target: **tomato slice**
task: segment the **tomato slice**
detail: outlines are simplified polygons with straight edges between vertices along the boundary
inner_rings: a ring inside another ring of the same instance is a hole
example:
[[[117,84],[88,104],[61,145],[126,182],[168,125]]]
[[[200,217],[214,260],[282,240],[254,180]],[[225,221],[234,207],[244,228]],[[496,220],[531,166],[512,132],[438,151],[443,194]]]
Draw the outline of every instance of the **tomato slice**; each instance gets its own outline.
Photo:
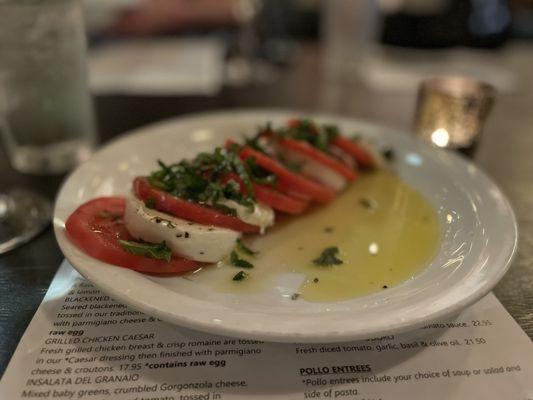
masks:
[[[290,127],[296,128],[297,127],[300,125],[300,119],[296,118],[292,118],[287,121],[287,126]]]
[[[353,142],[345,137],[341,136],[337,136],[332,142],[332,144],[343,150],[354,158],[355,158],[359,165],[363,167],[371,167],[375,166],[375,162],[374,158],[370,152],[361,145]],[[299,126],[302,122],[302,120],[297,118],[288,120],[287,126],[295,128]],[[309,128],[311,133],[317,133],[317,129],[313,124]]]
[[[254,158],[256,163],[263,168],[275,174],[278,178],[278,183],[285,187],[291,187],[294,192],[299,192],[316,200],[323,203],[328,202],[334,199],[335,193],[333,190],[326,187],[302,176],[289,170],[277,161],[260,152],[253,149],[248,146],[244,146],[241,150],[240,157],[245,160],[249,158]]]
[[[296,118],[293,118],[288,120],[287,125],[290,128],[296,128],[300,126],[304,120]],[[312,122],[309,126],[310,133],[311,132],[315,134],[318,133],[318,130],[315,124],[313,123]]]
[[[371,167],[375,166],[375,162],[374,158],[369,151],[362,146],[342,136],[337,136],[332,142],[333,145],[336,146],[355,158],[359,165],[363,167]]]
[[[260,227],[246,223],[233,216],[224,214],[211,207],[202,205],[176,197],[151,185],[145,177],[136,177],[133,184],[135,195],[141,200],[146,201],[153,198],[155,209],[191,221],[206,225],[212,225],[248,233],[255,233],[260,231]]]
[[[304,141],[284,138],[280,137],[277,140],[280,145],[285,148],[299,153],[333,170],[347,179],[351,181],[355,180],[357,176],[356,172],[351,168],[342,162],[317,149],[310,144]]]
[[[290,214],[299,214],[303,212],[307,206],[309,202],[304,200],[291,197],[282,193],[267,185],[262,184],[252,183],[255,196],[258,201],[267,205],[278,211],[284,212]],[[246,193],[246,189],[243,180],[236,174],[228,174],[223,178],[223,182],[227,182],[231,179],[239,184],[241,192]]]
[[[276,183],[276,189],[281,192],[291,197],[307,203],[311,203],[312,199],[311,197],[303,193],[294,190],[293,186],[286,182],[287,181],[282,181],[278,180]]]
[[[90,201],[80,206],[70,215],[65,224],[66,230],[71,240],[82,250],[90,256],[107,263],[141,272],[157,274],[178,274],[197,269],[202,263],[173,255],[170,262],[136,255],[127,252],[118,244],[118,239],[129,240],[133,239],[126,229],[123,219],[125,207],[125,199],[120,197],[101,197]]]
[[[258,200],[270,206],[276,210],[290,214],[301,214],[307,207],[309,202],[302,199],[298,199],[282,193],[272,188],[265,185],[260,185],[254,184],[254,189],[256,197]]]

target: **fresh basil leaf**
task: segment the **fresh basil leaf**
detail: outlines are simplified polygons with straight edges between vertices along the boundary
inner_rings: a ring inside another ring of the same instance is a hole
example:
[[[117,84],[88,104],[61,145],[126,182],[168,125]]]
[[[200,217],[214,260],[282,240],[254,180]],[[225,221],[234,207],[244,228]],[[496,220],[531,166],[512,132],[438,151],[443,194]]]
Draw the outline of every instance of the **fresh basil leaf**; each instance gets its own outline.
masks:
[[[371,200],[367,198],[361,198],[359,201],[359,203],[363,208],[368,209],[372,209],[375,207],[375,203]]]
[[[272,131],[272,127],[270,122],[268,123],[267,123],[265,127],[259,127],[256,135],[250,138],[245,138],[245,144],[250,147],[264,154],[267,154],[267,151],[260,142],[260,140],[265,133],[271,133]]]
[[[154,198],[152,197],[148,198],[147,198],[144,203],[146,207],[150,209],[154,209],[156,204],[156,202]]]
[[[237,239],[237,248],[242,252],[248,255],[253,256],[259,254],[259,252],[253,250],[248,247],[243,243],[241,239]]]
[[[227,150],[217,147],[214,151],[201,153],[191,160],[184,160],[178,163],[168,165],[158,160],[160,169],[151,173],[148,180],[152,185],[177,197],[200,203],[213,205],[218,203],[224,198],[232,200],[249,208],[253,208],[255,201],[253,194],[253,188],[249,174],[238,154],[238,149]],[[238,187],[236,188],[234,183],[222,183],[221,179],[228,173],[237,173],[247,189],[247,194],[243,195]],[[225,212],[232,212],[224,207]]]
[[[239,257],[237,253],[233,250],[230,255],[230,260],[231,264],[235,266],[235,267],[242,268],[250,269],[254,267],[250,262]]]
[[[316,265],[321,266],[325,266],[338,265],[343,263],[343,261],[336,257],[336,256],[339,251],[338,247],[328,247],[322,251],[321,255],[312,261]]]
[[[302,119],[297,125],[276,131],[277,134],[283,137],[304,141],[321,151],[326,153],[331,154],[329,147],[331,143],[339,134],[339,129],[337,126],[329,124],[319,125],[310,120]]]
[[[165,242],[157,243],[139,242],[133,241],[119,240],[119,243],[124,250],[132,254],[146,257],[159,260],[171,261],[172,254],[170,249]]]
[[[238,215],[237,214],[237,210],[226,205],[219,203],[215,203],[214,202],[213,207],[227,215],[234,216]]]
[[[251,157],[246,160],[246,162],[250,173],[250,177],[253,182],[260,184],[266,184],[274,186],[277,182],[277,176],[256,164],[255,158]]]
[[[250,275],[244,271],[240,271],[234,275],[232,279],[234,281],[241,281],[248,277]]]
[[[254,198],[254,193],[252,183],[249,175],[242,161],[236,153],[232,152],[228,154],[231,156],[231,161],[236,172],[243,181],[247,191],[247,197]]]

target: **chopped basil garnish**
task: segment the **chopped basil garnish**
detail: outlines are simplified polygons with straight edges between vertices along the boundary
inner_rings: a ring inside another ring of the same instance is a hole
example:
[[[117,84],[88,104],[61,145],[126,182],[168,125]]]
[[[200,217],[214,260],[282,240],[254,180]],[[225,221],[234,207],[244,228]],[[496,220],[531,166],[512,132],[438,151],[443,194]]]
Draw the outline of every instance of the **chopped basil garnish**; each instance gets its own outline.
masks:
[[[241,240],[242,239],[237,239],[237,248],[242,252],[248,255],[249,255],[253,256],[258,254],[260,252],[254,251],[245,245]]]
[[[359,203],[363,208],[370,209],[374,208],[374,203],[370,200],[366,198],[361,198],[359,201]]]
[[[228,152],[228,156],[233,167],[235,171],[243,181],[249,195],[253,198],[253,193],[254,193],[251,180],[249,175],[242,161],[238,156],[236,151]]]
[[[343,263],[343,261],[336,257],[336,256],[339,251],[338,247],[329,247],[324,250],[319,257],[313,260],[313,264],[320,266],[325,266],[338,265]]]
[[[274,185],[277,181],[277,176],[256,164],[255,158],[251,157],[246,160],[246,161],[250,174],[251,180],[256,183],[261,184],[265,184]]]
[[[236,148],[226,149],[217,148],[211,153],[201,153],[192,160],[184,160],[178,163],[167,165],[158,160],[160,169],[151,173],[148,179],[152,185],[177,197],[203,204],[215,205],[225,199],[234,201],[251,209],[255,205],[255,200],[251,178],[244,164],[238,155],[238,144]],[[233,180],[223,183],[224,177],[228,174],[237,174],[246,188],[246,194],[241,193],[239,184]]]
[[[232,279],[234,281],[241,281],[248,277],[249,274],[244,271],[240,271],[234,275]]]
[[[235,266],[235,267],[242,268],[250,269],[254,267],[250,262],[239,257],[237,253],[233,250],[230,255],[230,260],[231,264]]]
[[[339,135],[339,131],[338,126],[326,124],[320,126],[306,119],[298,120],[298,124],[292,126],[288,128],[276,130],[276,133],[281,136],[292,139],[306,141],[314,147],[326,153],[330,153],[329,146],[334,139]]]
[[[267,152],[260,142],[262,135],[273,132],[272,131],[272,127],[270,122],[269,122],[263,127],[259,127],[258,132],[254,137],[245,139],[245,144],[250,147],[262,153],[267,154]]]
[[[158,243],[138,242],[133,241],[119,240],[119,243],[124,250],[134,255],[138,255],[160,260],[164,260],[170,262],[172,255],[170,248],[166,244],[165,242]]]
[[[154,209],[155,207],[155,203],[156,203],[154,198],[150,197],[151,198],[147,198],[144,203],[146,207],[150,209]]]

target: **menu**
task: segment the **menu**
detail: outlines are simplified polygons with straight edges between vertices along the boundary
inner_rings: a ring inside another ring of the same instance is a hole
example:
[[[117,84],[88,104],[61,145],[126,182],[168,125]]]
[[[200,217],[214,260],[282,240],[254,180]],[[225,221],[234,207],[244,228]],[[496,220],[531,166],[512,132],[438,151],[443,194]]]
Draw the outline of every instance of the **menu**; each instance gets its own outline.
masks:
[[[0,384],[0,399],[115,399],[122,400],[311,399],[389,400],[394,399],[486,399],[533,400],[533,347],[531,341],[491,293],[454,319],[432,323],[409,334],[383,336],[357,342],[318,344],[284,344],[210,335],[175,326],[129,308],[101,292],[64,261],[17,348]]]

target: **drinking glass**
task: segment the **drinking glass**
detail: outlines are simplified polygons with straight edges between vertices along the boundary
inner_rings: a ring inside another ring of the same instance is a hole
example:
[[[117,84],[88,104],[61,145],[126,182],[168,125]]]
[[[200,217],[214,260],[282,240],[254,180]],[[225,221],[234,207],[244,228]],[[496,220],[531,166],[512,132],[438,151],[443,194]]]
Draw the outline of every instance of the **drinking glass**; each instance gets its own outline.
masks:
[[[86,48],[85,33],[80,1],[76,0],[0,0],[0,136],[3,140],[5,151],[13,168],[23,173],[42,174],[64,173],[90,156],[95,142],[95,127],[91,99],[87,84]],[[0,254],[10,250],[30,240],[51,221],[51,205],[46,199],[30,190],[18,188],[9,192],[0,193]]]
[[[435,146],[459,151],[468,156],[473,156],[481,136],[483,126],[493,105],[496,92],[494,88],[489,84],[464,77],[450,77],[445,76],[431,78],[422,82],[419,88],[415,118],[415,131],[418,136]]]
[[[85,32],[80,2],[76,0],[0,0],[0,133],[13,168],[21,172],[37,174],[63,173],[90,156],[95,140],[95,130],[92,105],[87,83],[86,51]]]

